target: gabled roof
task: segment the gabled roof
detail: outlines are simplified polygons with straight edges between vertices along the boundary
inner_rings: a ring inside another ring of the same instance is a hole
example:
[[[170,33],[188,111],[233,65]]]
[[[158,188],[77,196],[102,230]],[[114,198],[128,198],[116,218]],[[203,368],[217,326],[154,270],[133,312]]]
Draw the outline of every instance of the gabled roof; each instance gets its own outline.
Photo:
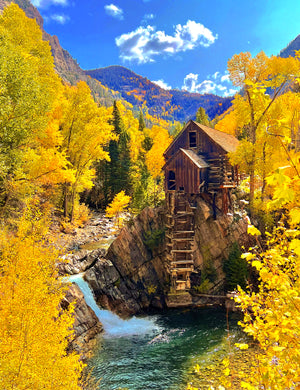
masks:
[[[236,150],[239,143],[238,139],[232,135],[225,133],[215,129],[213,129],[198,123],[192,120],[191,119],[176,137],[166,150],[165,149],[164,155],[168,154],[167,153],[172,147],[175,141],[178,139],[191,123],[195,125],[202,131],[212,140],[224,150],[224,151],[229,152],[233,152]]]
[[[238,146],[239,142],[237,138],[232,135],[223,132],[203,125],[198,123],[194,121],[191,121],[204,132],[216,143],[221,147],[227,152],[235,152],[235,151]]]
[[[209,166],[205,161],[205,160],[196,154],[193,150],[189,150],[180,148],[177,151],[165,164],[162,169],[165,169],[166,166],[177,157],[179,153],[183,153],[190,159],[192,163],[196,165],[199,169],[208,168]]]
[[[204,160],[193,151],[192,150],[188,150],[180,148],[180,152],[181,151],[186,154],[193,163],[199,168],[208,168],[209,166]]]

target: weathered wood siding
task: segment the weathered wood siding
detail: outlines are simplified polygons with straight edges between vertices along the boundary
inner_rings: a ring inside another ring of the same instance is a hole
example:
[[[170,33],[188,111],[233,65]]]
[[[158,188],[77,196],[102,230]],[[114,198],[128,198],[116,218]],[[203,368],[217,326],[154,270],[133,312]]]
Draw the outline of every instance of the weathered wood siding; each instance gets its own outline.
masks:
[[[209,136],[202,131],[195,124],[191,122],[178,138],[174,140],[174,141],[170,148],[166,151],[165,156],[167,160],[175,154],[179,148],[190,149],[194,150],[197,154],[202,154],[206,157],[211,154],[217,154],[217,155],[225,153],[223,149],[212,140],[211,140]],[[190,148],[189,139],[189,132],[196,132],[196,148]]]
[[[228,187],[237,185],[238,181],[238,171],[236,167],[231,166],[228,159],[227,152],[196,124],[191,121],[182,133],[173,142],[169,148],[165,153],[166,163],[165,168],[166,186],[166,190],[172,190],[176,189],[178,192],[181,188],[187,193],[199,193],[199,186],[205,178],[205,187],[201,190],[216,190],[224,186]],[[181,149],[188,149],[192,150],[203,159],[209,166],[208,170],[199,168],[182,152],[176,153]],[[170,170],[174,172],[176,180],[176,187],[168,188],[168,179]],[[192,146],[190,142],[190,133],[193,133],[192,139],[194,144]]]
[[[165,157],[167,161],[170,157],[171,157],[181,148],[185,149],[186,147],[187,149],[187,129],[176,139],[175,139],[171,145],[171,146],[165,153]]]
[[[200,172],[201,170],[201,176],[203,176],[205,170],[199,168],[194,164],[191,161],[184,153],[179,153],[170,163],[166,165],[165,169],[166,175],[166,192],[168,189],[168,182],[169,172],[171,171],[175,172],[176,189],[177,191],[181,189],[188,193],[199,193],[199,188],[201,181]]]

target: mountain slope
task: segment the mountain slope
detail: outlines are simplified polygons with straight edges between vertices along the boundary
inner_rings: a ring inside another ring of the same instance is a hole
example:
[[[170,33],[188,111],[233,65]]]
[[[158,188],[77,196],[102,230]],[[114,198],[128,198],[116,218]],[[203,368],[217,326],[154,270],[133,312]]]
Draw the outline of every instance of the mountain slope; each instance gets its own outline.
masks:
[[[110,90],[98,81],[87,76],[83,70],[80,67],[75,59],[73,59],[69,52],[61,47],[57,36],[52,36],[45,31],[43,27],[43,19],[38,10],[33,6],[29,0],[0,0],[0,12],[8,5],[13,2],[17,4],[26,14],[29,17],[36,20],[43,33],[43,38],[49,42],[53,54],[55,67],[59,75],[66,81],[73,85],[77,83],[80,80],[85,80],[90,87],[96,100],[102,104],[108,106],[112,105],[114,100],[121,98],[120,94]]]
[[[160,116],[166,119],[173,120],[185,121],[191,118],[195,118],[196,111],[201,106],[205,108],[210,118],[214,118],[216,114],[220,114],[226,110],[230,105],[231,99],[207,94],[208,95],[193,94],[186,92],[175,90],[169,91],[161,88],[147,79],[136,74],[127,68],[119,66],[114,66],[85,72],[80,67],[77,62],[69,53],[61,47],[57,36],[52,36],[45,31],[43,27],[43,19],[38,10],[33,6],[29,0],[14,0],[25,12],[27,16],[36,20],[43,32],[43,36],[50,44],[54,60],[56,70],[63,79],[73,85],[80,80],[86,81],[90,87],[95,98],[99,102],[103,105],[110,106],[117,99],[123,99],[137,107],[141,107],[144,103],[148,106],[150,114]],[[0,0],[0,12],[6,6],[12,2],[12,0]]]
[[[185,121],[195,117],[197,109],[201,106],[206,110],[211,119],[225,111],[230,106],[232,98],[223,98],[215,95],[209,94],[204,95],[177,90],[165,90],[160,87],[146,78],[141,76],[122,66],[109,66],[109,67],[91,70],[84,72],[88,75],[98,80],[104,85],[113,90],[120,92],[123,98],[135,106],[141,107],[144,103],[149,109],[149,113],[153,115],[158,115],[168,119],[173,119],[181,121]]]
[[[293,41],[289,43],[287,47],[280,51],[280,52],[279,56],[285,58],[286,58],[290,56],[295,56],[295,50],[300,50],[300,33]]]

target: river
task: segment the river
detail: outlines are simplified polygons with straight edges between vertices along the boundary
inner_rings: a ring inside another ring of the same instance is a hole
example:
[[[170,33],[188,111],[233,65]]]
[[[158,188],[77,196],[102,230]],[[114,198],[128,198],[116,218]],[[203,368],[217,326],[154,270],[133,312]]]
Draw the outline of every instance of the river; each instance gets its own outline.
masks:
[[[218,353],[226,354],[228,330],[225,310],[219,307],[202,309],[170,310],[139,318],[134,317],[129,320],[123,320],[111,312],[94,307],[95,303],[91,292],[87,284],[78,276],[73,279],[81,288],[89,305],[93,308],[103,325],[105,332],[98,345],[94,355],[88,363],[88,367],[93,370],[93,376],[101,381],[98,389],[105,390],[123,389],[136,390],[181,390],[186,388],[186,383],[190,380],[191,371],[196,364],[205,365]],[[233,342],[239,342],[241,335],[237,325],[237,314],[231,314],[229,321],[229,331]]]

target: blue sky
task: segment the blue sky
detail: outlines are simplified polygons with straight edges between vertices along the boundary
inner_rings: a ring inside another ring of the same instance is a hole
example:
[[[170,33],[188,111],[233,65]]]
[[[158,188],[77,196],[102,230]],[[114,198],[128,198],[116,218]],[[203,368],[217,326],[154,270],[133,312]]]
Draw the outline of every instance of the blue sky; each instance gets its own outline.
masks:
[[[83,69],[92,69],[113,65],[122,65],[145,77],[167,88],[185,89],[191,92],[210,93],[226,96],[234,92],[226,74],[227,62],[234,54],[250,50],[253,56],[263,49],[267,55],[275,55],[300,33],[300,0],[126,0],[30,0],[38,9],[44,18],[46,31],[53,35],[57,35],[63,48],[69,51]]]

